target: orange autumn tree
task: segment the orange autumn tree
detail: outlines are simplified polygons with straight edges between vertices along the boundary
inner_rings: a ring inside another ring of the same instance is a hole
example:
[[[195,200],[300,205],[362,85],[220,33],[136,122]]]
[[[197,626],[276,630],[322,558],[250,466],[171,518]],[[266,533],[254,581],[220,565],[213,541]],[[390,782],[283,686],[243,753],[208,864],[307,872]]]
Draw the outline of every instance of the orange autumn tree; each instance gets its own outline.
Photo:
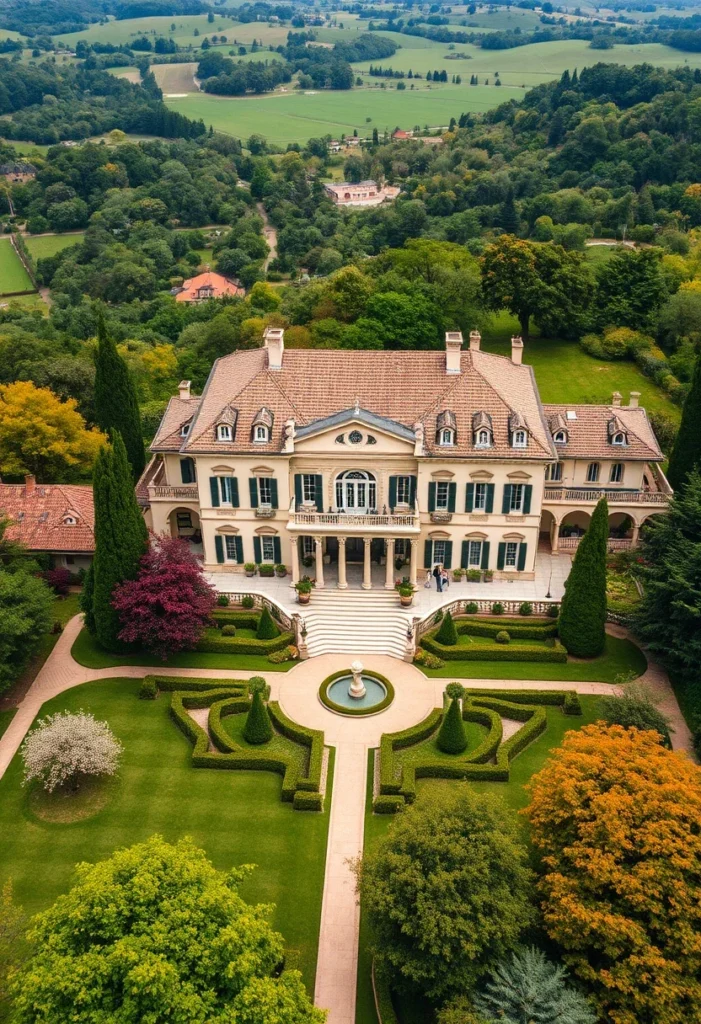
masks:
[[[594,995],[603,1019],[614,1024],[685,1024],[698,1019],[701,1005],[701,770],[685,756],[663,748],[658,733],[598,724],[568,733],[562,745],[530,783],[531,804],[525,811],[532,826],[532,839],[541,857],[540,893],[546,930],[563,950],[563,959]]]

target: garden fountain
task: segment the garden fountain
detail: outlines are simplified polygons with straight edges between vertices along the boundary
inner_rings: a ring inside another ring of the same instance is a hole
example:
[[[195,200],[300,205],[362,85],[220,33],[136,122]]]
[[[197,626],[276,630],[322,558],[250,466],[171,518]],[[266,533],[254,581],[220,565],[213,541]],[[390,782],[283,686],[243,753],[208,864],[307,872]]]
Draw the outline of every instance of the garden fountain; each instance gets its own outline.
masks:
[[[366,694],[366,687],[362,678],[363,666],[362,662],[356,659],[351,663],[350,667],[352,678],[348,691],[348,695],[352,698],[357,699],[362,699]]]
[[[390,704],[394,697],[394,689],[389,681],[377,673],[365,670],[361,661],[357,659],[350,664],[350,670],[337,672],[327,678],[320,687],[319,695],[322,702],[328,709],[337,713],[353,716],[378,713]]]

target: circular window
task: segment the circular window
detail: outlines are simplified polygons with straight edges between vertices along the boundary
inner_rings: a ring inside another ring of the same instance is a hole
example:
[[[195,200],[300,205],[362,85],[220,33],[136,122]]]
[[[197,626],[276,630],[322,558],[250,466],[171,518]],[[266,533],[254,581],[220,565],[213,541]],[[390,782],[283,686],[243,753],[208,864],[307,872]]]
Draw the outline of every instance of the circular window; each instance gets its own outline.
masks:
[[[362,442],[362,436],[361,432],[357,430],[352,430],[348,436],[349,442],[353,444],[358,444]]]

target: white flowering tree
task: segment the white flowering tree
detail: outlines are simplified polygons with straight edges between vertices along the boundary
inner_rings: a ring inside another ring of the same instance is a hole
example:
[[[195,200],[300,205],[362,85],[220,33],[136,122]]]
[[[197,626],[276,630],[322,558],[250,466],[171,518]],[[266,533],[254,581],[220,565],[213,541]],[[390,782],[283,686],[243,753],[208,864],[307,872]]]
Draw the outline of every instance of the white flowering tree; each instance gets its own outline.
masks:
[[[48,792],[69,782],[77,789],[83,776],[115,775],[123,748],[106,723],[97,721],[92,715],[81,710],[77,713],[59,712],[40,720],[37,725],[26,737],[20,751],[24,764],[24,784],[39,778]]]

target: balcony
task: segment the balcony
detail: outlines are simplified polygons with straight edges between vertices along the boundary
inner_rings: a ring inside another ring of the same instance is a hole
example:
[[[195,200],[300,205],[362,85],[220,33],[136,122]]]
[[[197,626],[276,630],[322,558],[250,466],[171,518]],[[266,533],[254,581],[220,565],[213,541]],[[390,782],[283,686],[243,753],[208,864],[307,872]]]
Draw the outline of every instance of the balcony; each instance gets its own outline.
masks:
[[[610,505],[618,504],[627,505],[633,504],[662,505],[669,503],[670,495],[659,491],[629,491],[613,488],[562,488],[546,486],[544,490],[544,504],[556,503],[577,504],[595,504],[604,496]]]
[[[315,531],[325,534],[346,534],[366,535],[374,533],[384,536],[389,530],[395,535],[405,535],[418,534],[420,530],[420,517],[417,510],[398,513],[355,513],[337,509],[322,513],[312,507],[296,510],[294,498],[290,505],[288,527],[292,532],[311,532]]]
[[[184,485],[176,485],[150,484],[148,487],[149,500],[173,500],[198,501],[198,488],[196,484]]]

